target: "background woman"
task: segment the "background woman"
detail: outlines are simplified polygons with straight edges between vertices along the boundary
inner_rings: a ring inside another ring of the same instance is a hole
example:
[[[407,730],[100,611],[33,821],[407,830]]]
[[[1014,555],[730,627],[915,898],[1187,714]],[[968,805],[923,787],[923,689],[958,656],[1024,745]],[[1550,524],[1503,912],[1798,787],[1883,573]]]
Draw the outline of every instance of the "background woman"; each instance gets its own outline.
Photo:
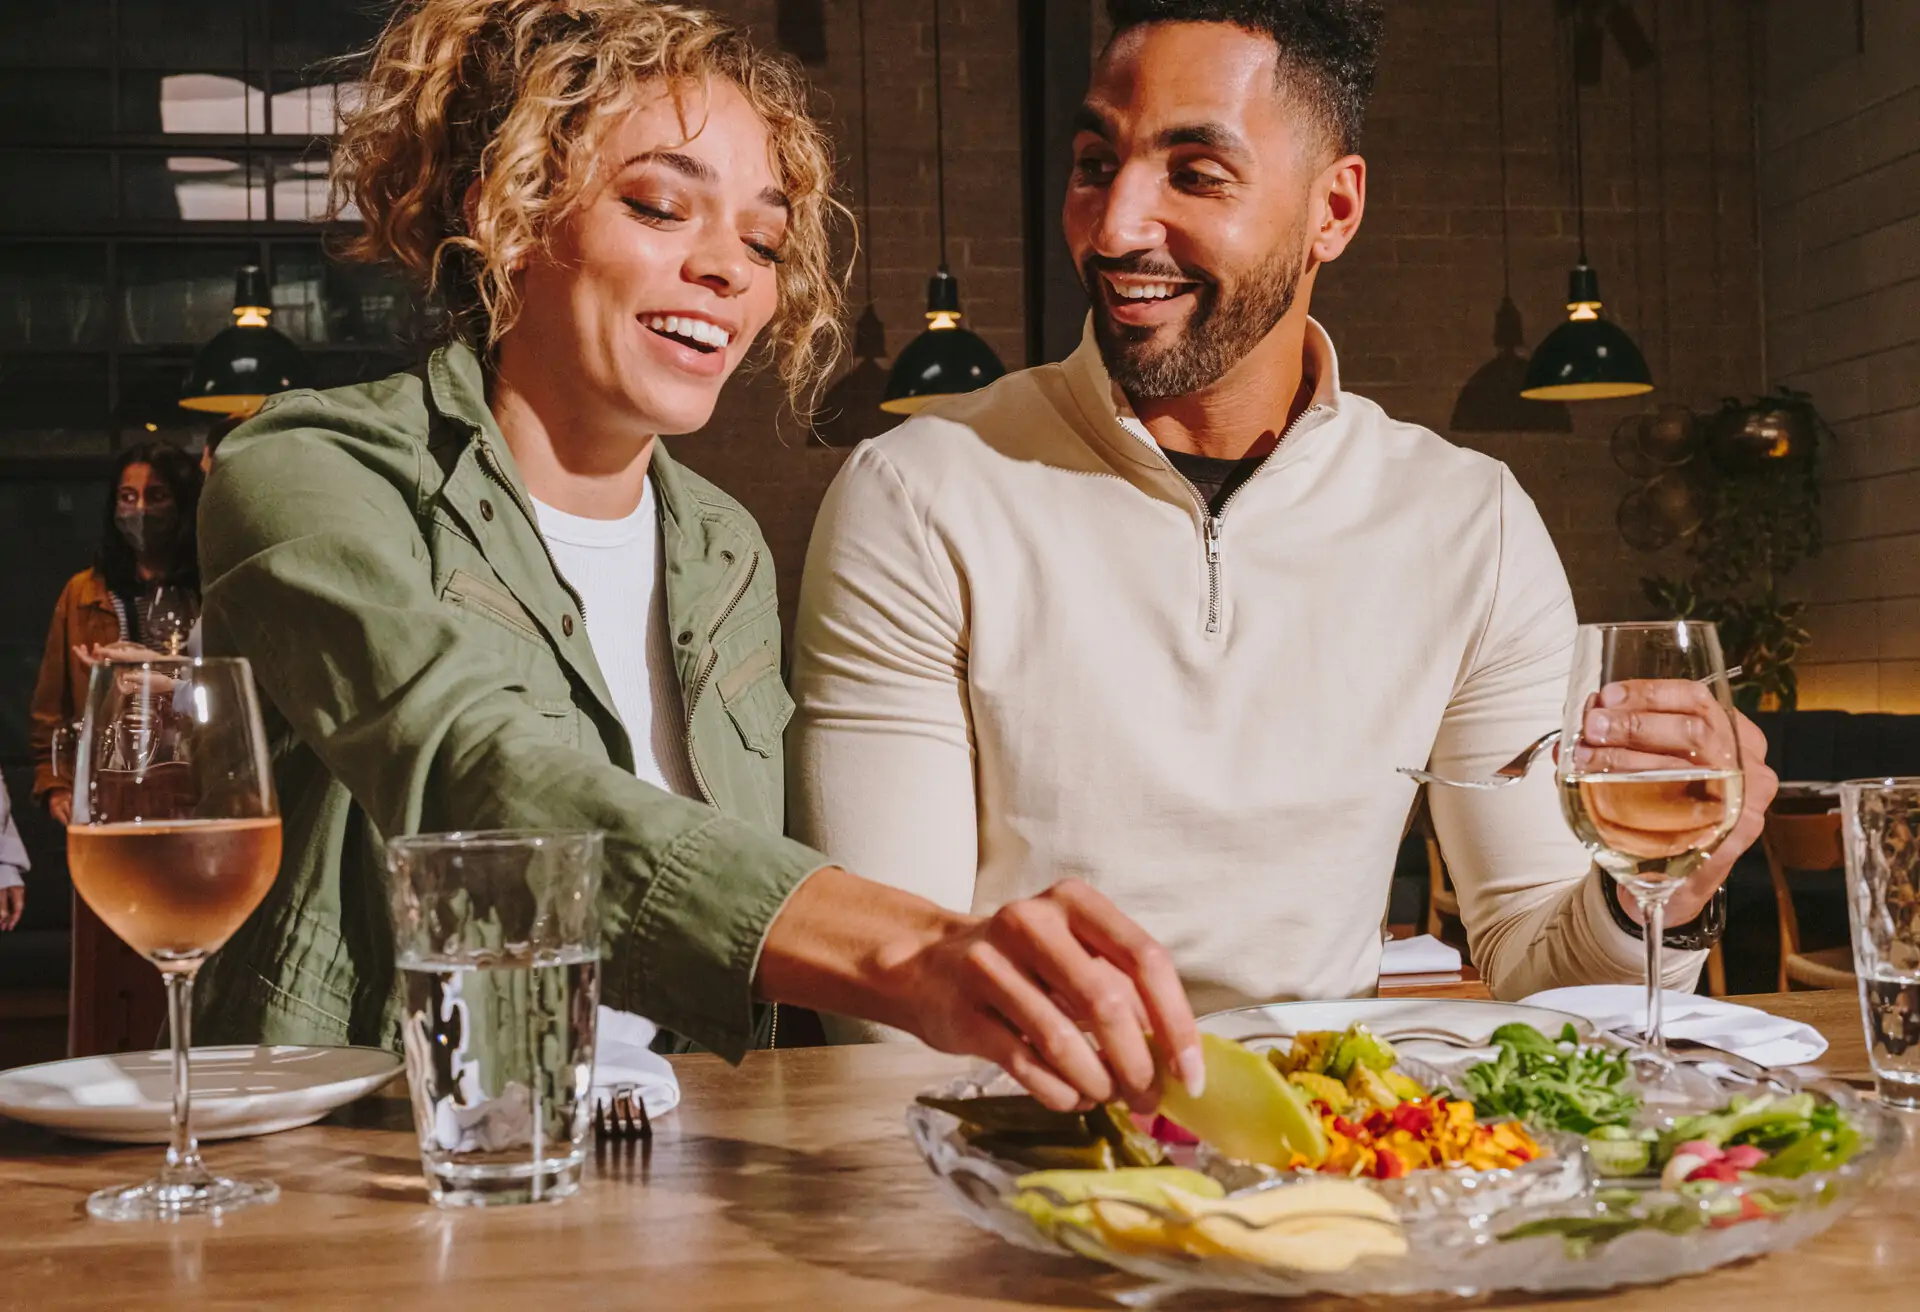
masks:
[[[394,1043],[399,1022],[380,839],[417,831],[492,828],[605,830],[603,998],[732,1058],[757,1041],[771,1000],[848,1012],[909,1030],[939,1047],[997,1058],[1055,1105],[1123,1093],[1150,1104],[1157,1074],[1143,1031],[1197,1064],[1194,1024],[1165,954],[1091,890],[1071,885],[978,920],[858,878],[782,835],[785,694],[771,557],[753,521],[734,500],[674,462],[657,436],[702,428],[724,384],[760,341],[802,407],[837,354],[841,295],[829,265],[830,165],[799,74],[704,11],[643,0],[425,0],[402,9],[376,45],[362,107],[344,128],[338,168],[366,226],[357,253],[394,264],[440,300],[451,339],[419,369],[372,385],[280,396],[222,444],[202,519],[206,649],[248,656],[274,713],[287,855],[275,890],[201,977],[202,1041]]]
[[[203,477],[194,457],[179,449],[155,442],[130,448],[118,457],[96,562],[70,579],[56,604],[33,700],[31,742],[36,771],[33,795],[64,825],[71,817],[71,787],[53,771],[54,733],[83,712],[90,667],[96,648],[125,643],[164,648],[167,644],[159,629],[183,636],[198,607],[199,579],[196,544],[196,516]]]

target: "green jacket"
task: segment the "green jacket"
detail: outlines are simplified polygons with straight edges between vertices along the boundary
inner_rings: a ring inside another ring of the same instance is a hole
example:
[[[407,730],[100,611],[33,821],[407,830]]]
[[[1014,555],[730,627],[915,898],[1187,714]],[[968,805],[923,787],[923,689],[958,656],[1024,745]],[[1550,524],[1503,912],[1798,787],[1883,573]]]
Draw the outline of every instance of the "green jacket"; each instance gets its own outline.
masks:
[[[783,732],[793,706],[782,684],[773,561],[745,509],[656,449],[652,467],[662,522],[666,599],[695,775],[712,806],[667,794],[633,777],[633,750],[589,645],[579,600],[553,567],[513,461],[486,405],[481,366],[470,349],[439,349],[423,367],[372,384],[279,396],[226,441],[199,508],[206,651],[247,656],[263,693],[285,833],[283,867],[263,905],[199,975],[196,1041],[397,1045],[399,1015],[382,840],[411,832],[498,828],[605,830],[603,998],[736,1060],[765,1020],[750,986],[764,933],[798,883],[825,860],[783,836]]]

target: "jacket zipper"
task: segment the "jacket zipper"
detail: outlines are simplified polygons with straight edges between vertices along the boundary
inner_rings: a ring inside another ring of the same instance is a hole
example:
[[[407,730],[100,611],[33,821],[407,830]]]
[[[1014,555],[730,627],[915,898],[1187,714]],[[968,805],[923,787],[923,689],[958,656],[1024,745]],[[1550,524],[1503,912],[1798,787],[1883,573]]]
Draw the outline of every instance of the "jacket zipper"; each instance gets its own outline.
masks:
[[[1222,540],[1225,514],[1253,476],[1252,474],[1229,494],[1217,513],[1213,512],[1197,487],[1178,470],[1155,443],[1167,465],[1186,486],[1195,503],[1202,525],[1203,545],[1208,574],[1208,598],[1206,628],[1208,634],[1218,634],[1220,626],[1221,598]],[[1273,457],[1307,417],[1322,409],[1320,404],[1312,404],[1289,425],[1260,467]]]
[[[692,771],[703,800],[713,806],[714,800],[693,749],[693,723],[696,705],[711,677],[718,660],[718,653],[713,651],[688,694],[685,710],[684,734],[685,746]],[[706,638],[708,645],[743,598],[756,574],[760,553],[755,551],[735,592],[709,628]]]
[[[583,598],[566,579],[539,528],[537,515],[525,502],[499,467],[490,445],[483,436],[477,439],[482,464],[489,476],[515,503],[536,530],[536,536],[557,580],[573,601],[579,611],[582,627],[587,622],[586,609]]]

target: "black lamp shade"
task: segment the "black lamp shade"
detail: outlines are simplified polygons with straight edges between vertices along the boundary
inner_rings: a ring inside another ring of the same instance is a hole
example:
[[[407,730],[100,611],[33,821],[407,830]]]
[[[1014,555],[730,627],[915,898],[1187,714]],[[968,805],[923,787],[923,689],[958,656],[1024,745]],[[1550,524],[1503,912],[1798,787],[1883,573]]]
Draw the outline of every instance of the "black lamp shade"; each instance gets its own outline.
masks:
[[[1629,335],[1616,324],[1597,316],[1600,303],[1597,274],[1584,264],[1574,268],[1570,280],[1569,303],[1577,315],[1557,327],[1543,340],[1530,359],[1520,396],[1535,401],[1581,401],[1630,397],[1652,391],[1654,385],[1646,360]]]
[[[268,395],[306,385],[306,360],[294,342],[265,323],[271,310],[264,278],[257,266],[246,266],[237,271],[235,312],[250,311],[257,322],[240,322],[217,333],[197,355],[178,402],[185,409],[231,416],[246,416],[258,409]]]
[[[1005,374],[1004,366],[984,340],[963,327],[930,328],[907,345],[894,362],[880,408],[892,413],[910,414],[942,396],[965,393],[987,385]]]
[[[931,325],[903,349],[893,364],[879,408],[890,413],[911,414],[940,397],[973,391],[994,381],[1005,374],[1004,365],[982,338],[957,324],[960,314],[957,281],[943,266],[928,282],[928,317]]]

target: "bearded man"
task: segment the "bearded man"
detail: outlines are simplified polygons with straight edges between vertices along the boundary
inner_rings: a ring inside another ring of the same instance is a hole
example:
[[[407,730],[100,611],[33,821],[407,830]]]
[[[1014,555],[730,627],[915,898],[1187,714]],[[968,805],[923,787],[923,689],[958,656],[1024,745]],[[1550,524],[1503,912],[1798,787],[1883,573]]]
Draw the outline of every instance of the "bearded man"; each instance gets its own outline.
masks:
[[[1083,344],[1071,357],[934,406],[852,455],[823,505],[803,584],[793,678],[800,711],[789,763],[796,835],[870,875],[979,913],[1073,875],[1099,888],[1170,950],[1197,1011],[1267,1000],[1362,995],[1376,988],[1391,870],[1417,790],[1395,767],[1423,764],[1448,777],[1484,776],[1561,720],[1576,622],[1570,588],[1540,515],[1506,468],[1343,390],[1330,336],[1307,314],[1318,273],[1356,238],[1366,203],[1367,163],[1355,152],[1382,28],[1378,0],[1109,0],[1114,28],[1076,122],[1063,230],[1093,306]],[[1456,885],[1473,958],[1496,995],[1644,977],[1642,927],[1563,823],[1549,769],[1504,792],[1435,791],[1430,809]],[[1738,724],[1748,778],[1740,826],[1668,904],[1669,943],[1701,947],[1696,919],[1758,828],[1775,786],[1758,730]],[[1671,683],[1612,685],[1594,709],[1623,751],[1678,726]],[[1009,1002],[1058,991],[1062,982],[1007,972]],[[1698,951],[1669,954],[1668,986],[1689,987],[1702,957]]]

